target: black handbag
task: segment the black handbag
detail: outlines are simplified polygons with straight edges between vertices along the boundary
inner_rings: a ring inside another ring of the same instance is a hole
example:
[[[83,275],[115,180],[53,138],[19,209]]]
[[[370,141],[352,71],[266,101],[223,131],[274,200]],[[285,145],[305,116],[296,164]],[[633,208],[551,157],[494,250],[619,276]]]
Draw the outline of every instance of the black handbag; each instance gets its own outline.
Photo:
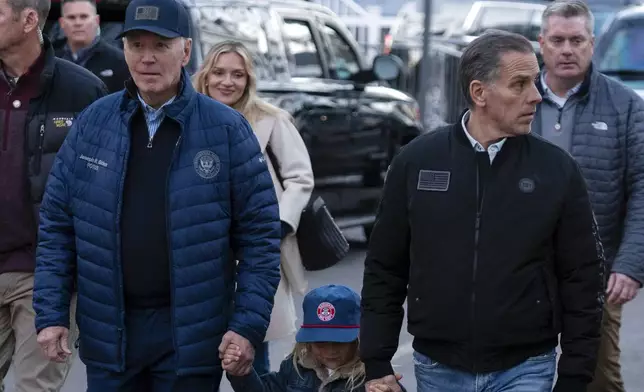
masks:
[[[342,231],[337,225],[329,211],[322,197],[318,196],[311,199],[301,215],[299,225],[296,235],[303,266],[306,270],[315,271],[326,269],[336,264],[348,254],[350,246]],[[283,181],[280,174],[278,161],[268,145],[266,151],[279,181],[283,186]]]

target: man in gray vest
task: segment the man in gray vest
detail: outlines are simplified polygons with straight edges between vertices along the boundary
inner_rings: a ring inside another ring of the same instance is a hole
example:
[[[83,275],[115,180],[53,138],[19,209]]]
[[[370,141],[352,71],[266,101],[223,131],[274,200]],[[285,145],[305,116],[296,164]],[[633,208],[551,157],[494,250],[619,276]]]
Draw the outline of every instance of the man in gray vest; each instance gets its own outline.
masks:
[[[532,127],[533,131],[566,150],[577,160],[585,177],[607,259],[607,294],[602,327],[602,337],[594,383],[589,387],[588,392],[624,392],[620,368],[619,330],[621,323],[622,305],[635,298],[644,281],[644,102],[635,92],[598,72],[591,64],[594,43],[593,30],[594,18],[584,1],[568,0],[551,3],[543,13],[540,44],[545,66],[536,84],[543,97]]]

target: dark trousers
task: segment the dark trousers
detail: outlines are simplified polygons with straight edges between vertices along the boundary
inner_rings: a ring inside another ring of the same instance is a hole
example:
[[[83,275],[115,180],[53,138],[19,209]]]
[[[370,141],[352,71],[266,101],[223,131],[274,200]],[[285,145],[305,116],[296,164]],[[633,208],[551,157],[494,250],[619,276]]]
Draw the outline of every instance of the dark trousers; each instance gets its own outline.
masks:
[[[167,308],[157,309],[129,310],[126,314],[126,329],[127,333],[126,356],[126,371],[122,373],[115,373],[87,365],[87,392],[211,392],[218,387],[222,376],[221,371],[211,375],[187,376],[177,376],[171,322],[171,311]]]

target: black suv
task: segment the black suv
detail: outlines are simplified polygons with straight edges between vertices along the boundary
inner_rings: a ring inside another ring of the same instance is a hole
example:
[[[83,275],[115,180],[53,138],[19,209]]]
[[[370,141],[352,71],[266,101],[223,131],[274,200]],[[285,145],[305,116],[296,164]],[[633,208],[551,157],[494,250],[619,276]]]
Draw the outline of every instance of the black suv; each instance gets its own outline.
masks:
[[[192,17],[193,53],[188,69],[192,73],[200,66],[211,47],[222,40],[232,39],[242,41],[253,53],[258,79],[259,94],[292,114],[307,146],[312,161],[316,184],[315,193],[323,196],[341,227],[363,226],[368,230],[373,222],[386,170],[391,160],[400,148],[422,132],[418,105],[410,95],[388,87],[387,80],[394,80],[404,65],[394,56],[379,56],[368,67],[354,38],[335,13],[322,6],[301,0],[264,0],[252,1],[198,0],[184,5]],[[115,37],[121,32],[127,0],[103,0],[98,3],[98,12],[101,17],[101,36],[116,45],[122,45]],[[45,29],[55,46],[65,41],[56,22],[60,14],[59,2],[54,2]]]

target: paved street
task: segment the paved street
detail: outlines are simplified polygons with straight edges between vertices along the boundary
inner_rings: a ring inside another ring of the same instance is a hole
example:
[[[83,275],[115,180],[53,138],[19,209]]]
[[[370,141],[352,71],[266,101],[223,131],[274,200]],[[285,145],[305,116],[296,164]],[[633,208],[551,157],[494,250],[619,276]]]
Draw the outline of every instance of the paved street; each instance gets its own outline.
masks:
[[[622,363],[627,392],[644,392],[644,379],[641,374],[644,367],[644,295],[640,295],[635,302],[626,307],[624,315],[622,346],[623,352]],[[353,251],[348,258],[336,266],[328,270],[313,273],[309,273],[310,288],[329,283],[343,284],[351,287],[359,292],[361,285],[364,255],[364,245],[356,243]],[[413,363],[411,357],[411,337],[406,331],[406,324],[401,334],[399,351],[394,359],[394,365],[397,371],[403,374],[403,382],[409,391],[416,391],[416,385],[413,373]],[[83,365],[78,359],[73,367],[65,386],[61,392],[84,392],[86,387],[84,369]],[[289,352],[293,345],[293,339],[286,339],[271,343],[271,362],[273,369],[277,369],[279,363]],[[7,392],[14,392],[11,373],[7,378]],[[222,392],[228,392],[232,391],[225,380],[222,384]],[[358,240],[362,233],[349,233]],[[297,298],[297,305],[301,305],[301,298]]]

